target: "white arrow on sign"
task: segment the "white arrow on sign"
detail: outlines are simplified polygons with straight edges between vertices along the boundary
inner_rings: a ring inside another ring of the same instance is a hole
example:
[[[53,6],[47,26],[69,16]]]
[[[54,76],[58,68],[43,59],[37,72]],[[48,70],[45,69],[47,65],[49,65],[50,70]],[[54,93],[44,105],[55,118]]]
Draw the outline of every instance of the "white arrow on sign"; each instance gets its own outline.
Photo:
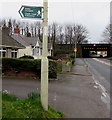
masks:
[[[21,17],[25,17],[24,16],[22,12],[24,8],[23,5],[20,10],[20,13]]]

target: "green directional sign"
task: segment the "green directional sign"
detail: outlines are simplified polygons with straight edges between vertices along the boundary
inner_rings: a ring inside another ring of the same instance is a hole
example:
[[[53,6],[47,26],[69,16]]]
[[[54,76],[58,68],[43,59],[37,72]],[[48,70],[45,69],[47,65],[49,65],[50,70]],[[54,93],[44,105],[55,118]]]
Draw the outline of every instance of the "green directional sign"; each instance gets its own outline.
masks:
[[[38,7],[28,6],[22,6],[19,11],[20,16],[23,18],[40,18],[41,20],[42,16],[42,7]]]

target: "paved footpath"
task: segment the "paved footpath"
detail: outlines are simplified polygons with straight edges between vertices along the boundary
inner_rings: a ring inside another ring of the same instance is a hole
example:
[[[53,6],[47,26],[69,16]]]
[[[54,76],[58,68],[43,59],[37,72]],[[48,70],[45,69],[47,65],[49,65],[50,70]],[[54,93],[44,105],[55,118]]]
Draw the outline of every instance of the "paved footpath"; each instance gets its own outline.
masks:
[[[56,109],[61,111],[65,113],[65,117],[68,118],[107,118],[111,117],[108,115],[110,114],[109,110],[107,106],[101,99],[102,95],[100,90],[96,87],[93,78],[92,80],[92,76],[88,69],[88,68],[83,60],[84,59],[78,59],[77,58],[76,63],[72,68],[72,71],[67,73],[61,74],[58,75],[58,80],[49,82],[49,104],[53,106]],[[12,79],[8,79],[4,78],[3,81],[3,89],[6,89],[12,93],[13,93],[20,97],[26,97],[26,94],[32,91],[40,91],[40,83],[38,80],[26,79],[28,80],[22,79],[15,79],[17,80]]]

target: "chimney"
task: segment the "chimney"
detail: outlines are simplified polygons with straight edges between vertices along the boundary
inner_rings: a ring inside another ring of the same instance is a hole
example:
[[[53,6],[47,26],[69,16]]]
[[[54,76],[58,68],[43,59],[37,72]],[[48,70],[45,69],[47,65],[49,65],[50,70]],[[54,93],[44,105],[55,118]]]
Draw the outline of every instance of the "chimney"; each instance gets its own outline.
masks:
[[[27,37],[31,37],[31,33],[29,31],[27,34]]]
[[[20,34],[20,30],[17,25],[15,29],[14,27],[14,34]]]
[[[2,28],[2,32],[6,33],[4,34],[9,34],[10,30],[6,25],[5,23]]]

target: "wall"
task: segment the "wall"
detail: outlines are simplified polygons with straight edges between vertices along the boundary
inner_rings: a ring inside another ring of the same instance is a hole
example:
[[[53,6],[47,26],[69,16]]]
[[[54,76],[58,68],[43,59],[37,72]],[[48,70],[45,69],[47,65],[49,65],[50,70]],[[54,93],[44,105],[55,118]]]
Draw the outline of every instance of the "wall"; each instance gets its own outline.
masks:
[[[18,58],[24,56],[24,55],[28,55],[32,56],[32,50],[31,46],[26,46],[26,48],[24,49],[19,49],[18,52]]]

